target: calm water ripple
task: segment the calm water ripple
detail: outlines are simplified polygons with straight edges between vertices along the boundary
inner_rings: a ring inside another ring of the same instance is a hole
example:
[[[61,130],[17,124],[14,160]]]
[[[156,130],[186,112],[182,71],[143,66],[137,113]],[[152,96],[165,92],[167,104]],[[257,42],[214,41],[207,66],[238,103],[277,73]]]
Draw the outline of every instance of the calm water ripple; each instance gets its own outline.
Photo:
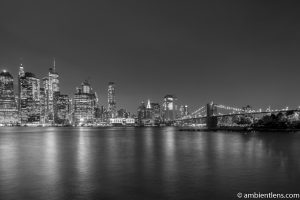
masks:
[[[238,192],[300,193],[299,185],[300,181],[300,133],[287,134],[265,133],[246,134],[231,132],[180,132],[173,128],[51,128],[41,128],[1,127],[0,132],[0,199],[44,199],[48,200],[73,199],[196,199],[235,199]]]

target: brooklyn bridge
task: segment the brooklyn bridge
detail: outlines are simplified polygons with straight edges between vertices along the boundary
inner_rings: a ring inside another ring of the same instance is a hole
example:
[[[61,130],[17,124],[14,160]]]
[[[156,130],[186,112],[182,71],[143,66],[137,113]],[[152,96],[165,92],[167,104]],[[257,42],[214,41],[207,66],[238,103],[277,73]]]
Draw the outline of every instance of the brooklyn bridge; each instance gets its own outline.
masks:
[[[257,110],[253,109],[249,106],[242,108],[237,108],[229,106],[218,104],[212,102],[205,105],[194,111],[190,114],[175,120],[177,125],[183,126],[186,125],[193,125],[204,126],[209,129],[215,129],[222,126],[225,127],[236,126],[240,126],[242,127],[249,126],[260,119],[267,115],[271,116],[272,114],[277,115],[280,113],[284,115],[297,115],[297,119],[299,116],[300,109],[290,109],[287,107],[283,109],[272,109],[268,108],[265,110],[259,109]],[[245,122],[235,123],[242,118]]]

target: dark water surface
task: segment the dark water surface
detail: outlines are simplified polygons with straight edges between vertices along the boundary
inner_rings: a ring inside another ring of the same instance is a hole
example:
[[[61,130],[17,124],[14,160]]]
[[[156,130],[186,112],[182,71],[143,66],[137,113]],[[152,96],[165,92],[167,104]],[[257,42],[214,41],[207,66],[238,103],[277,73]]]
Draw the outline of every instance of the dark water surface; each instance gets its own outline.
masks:
[[[265,133],[246,134],[231,132],[180,132],[173,128],[105,128],[101,129],[93,128],[34,128],[9,127],[0,129],[0,199],[8,200],[13,199],[47,199],[51,200],[62,199],[170,199],[235,199],[237,192],[255,192],[300,193],[300,133],[285,134]]]

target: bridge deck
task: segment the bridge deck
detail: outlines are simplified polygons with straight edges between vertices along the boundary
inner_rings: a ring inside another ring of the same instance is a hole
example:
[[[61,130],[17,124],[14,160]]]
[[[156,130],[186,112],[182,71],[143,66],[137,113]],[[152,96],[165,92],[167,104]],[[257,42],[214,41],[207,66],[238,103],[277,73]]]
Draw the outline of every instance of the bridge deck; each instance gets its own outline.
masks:
[[[291,112],[300,111],[299,109],[294,109],[292,110],[284,110],[268,111],[257,112],[241,113],[236,113],[220,115],[212,115],[215,117],[222,117],[233,116],[244,115],[248,115],[265,114],[274,113],[278,113],[282,112],[280,113]],[[178,119],[174,121],[181,121],[197,119],[203,119],[207,118],[207,116],[203,116],[201,117],[190,118],[182,119]]]

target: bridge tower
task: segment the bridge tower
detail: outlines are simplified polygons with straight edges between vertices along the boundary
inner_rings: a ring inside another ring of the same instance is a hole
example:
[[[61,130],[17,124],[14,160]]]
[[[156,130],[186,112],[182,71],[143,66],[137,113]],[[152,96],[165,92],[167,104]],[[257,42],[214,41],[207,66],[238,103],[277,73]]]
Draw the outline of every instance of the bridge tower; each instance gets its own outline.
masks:
[[[206,107],[207,107],[207,114],[206,121],[206,125],[208,129],[213,129],[217,127],[217,122],[218,124],[217,117],[213,115],[216,114],[217,114],[217,108],[216,108],[214,103],[212,102],[210,103],[208,103]]]

